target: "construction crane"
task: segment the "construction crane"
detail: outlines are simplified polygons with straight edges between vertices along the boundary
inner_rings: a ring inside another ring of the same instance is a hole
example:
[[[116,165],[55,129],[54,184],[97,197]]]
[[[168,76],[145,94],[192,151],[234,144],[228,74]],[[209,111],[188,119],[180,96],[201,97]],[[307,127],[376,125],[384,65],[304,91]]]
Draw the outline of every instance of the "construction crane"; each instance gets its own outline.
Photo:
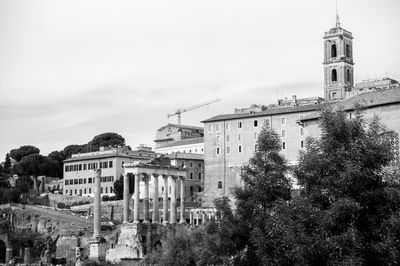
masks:
[[[218,99],[215,99],[199,104],[189,107],[180,109],[177,109],[174,113],[166,115],[169,119],[172,116],[176,115],[178,119],[178,125],[182,124],[181,123],[181,114],[185,112],[200,108],[200,107],[207,106],[213,103],[220,101],[222,99],[216,98]]]

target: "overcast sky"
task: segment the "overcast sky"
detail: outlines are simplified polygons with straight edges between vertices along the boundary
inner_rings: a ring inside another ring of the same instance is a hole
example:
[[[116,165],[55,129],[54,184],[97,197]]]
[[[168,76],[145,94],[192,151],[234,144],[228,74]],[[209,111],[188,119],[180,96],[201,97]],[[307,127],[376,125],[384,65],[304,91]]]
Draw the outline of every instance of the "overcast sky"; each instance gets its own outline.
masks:
[[[323,96],[323,33],[335,25],[335,0],[236,1],[232,0],[169,1],[101,1],[97,0],[77,1],[36,1],[0,0],[0,161],[10,149],[25,145],[35,145],[45,155],[54,150],[60,150],[70,144],[85,144],[99,133],[116,132],[125,137],[128,145],[134,147],[141,143],[153,146],[153,141],[156,130],[167,123],[176,123],[176,116],[167,120],[166,115],[177,109],[201,103],[218,97],[223,101],[182,114],[182,124],[202,126],[200,121],[219,114],[232,112],[235,107],[244,107],[253,103],[260,104],[274,103],[279,98]],[[355,81],[388,76],[400,81],[400,0],[339,0],[338,8],[342,27],[352,32],[354,37]]]

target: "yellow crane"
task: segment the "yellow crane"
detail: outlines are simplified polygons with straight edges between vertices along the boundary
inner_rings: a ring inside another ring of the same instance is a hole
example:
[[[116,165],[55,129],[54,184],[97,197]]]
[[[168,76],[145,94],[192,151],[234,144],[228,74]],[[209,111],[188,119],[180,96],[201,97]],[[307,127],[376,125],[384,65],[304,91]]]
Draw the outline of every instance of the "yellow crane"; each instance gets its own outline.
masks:
[[[172,116],[176,115],[178,119],[178,125],[182,124],[181,123],[181,114],[185,112],[200,108],[200,107],[207,106],[213,103],[220,101],[222,99],[216,98],[218,99],[215,99],[202,103],[192,106],[186,108],[182,108],[178,109],[173,113],[172,114],[168,114],[167,117],[169,118]]]

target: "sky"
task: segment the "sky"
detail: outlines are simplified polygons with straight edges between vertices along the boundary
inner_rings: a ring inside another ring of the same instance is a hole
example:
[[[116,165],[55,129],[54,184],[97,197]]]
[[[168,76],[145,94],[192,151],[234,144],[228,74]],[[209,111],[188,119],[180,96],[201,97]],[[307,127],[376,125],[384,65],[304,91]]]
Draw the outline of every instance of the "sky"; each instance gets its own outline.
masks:
[[[82,0],[76,1],[0,0],[0,161],[4,160],[6,152],[24,145],[35,145],[44,156],[55,150],[62,150],[66,145],[87,143],[96,135],[106,132],[115,132],[123,136],[132,148],[142,144],[153,146],[156,130],[168,123],[176,123],[176,117],[165,117],[177,109],[188,107],[217,98],[222,101],[182,114],[182,124],[202,126],[201,121],[219,114],[232,113],[234,109],[252,104],[271,104],[282,98],[323,96],[323,34],[335,25],[336,0],[283,0],[279,1],[225,0],[160,0],[126,1]],[[353,33],[355,82],[388,76],[400,81],[400,0],[338,0],[338,11],[342,27]]]

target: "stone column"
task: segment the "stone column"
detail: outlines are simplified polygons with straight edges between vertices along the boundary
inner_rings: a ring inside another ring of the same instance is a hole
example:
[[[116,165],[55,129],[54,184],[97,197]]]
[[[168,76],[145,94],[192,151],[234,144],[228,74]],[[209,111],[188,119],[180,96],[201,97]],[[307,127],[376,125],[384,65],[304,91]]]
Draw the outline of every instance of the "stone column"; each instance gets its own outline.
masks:
[[[139,223],[139,182],[142,174],[137,174],[135,175],[135,179],[134,198],[134,218],[133,216],[134,221],[132,222],[137,223]]]
[[[180,223],[186,223],[185,218],[185,181],[184,177],[181,177],[180,186]]]
[[[193,221],[193,211],[190,211],[189,214],[189,220],[190,220],[189,222],[192,226],[194,224]]]
[[[26,265],[30,265],[31,257],[30,252],[30,248],[28,247],[26,247],[24,253],[24,262]]]
[[[123,176],[124,185],[123,194],[123,206],[124,210],[123,217],[123,223],[128,223],[129,221],[129,176],[126,172]]]
[[[94,184],[95,182],[94,193],[94,202],[93,204],[94,208],[93,215],[94,225],[94,229],[93,237],[96,238],[100,237],[101,229],[101,169],[97,169],[95,173]]]
[[[158,189],[158,176],[156,175],[152,175],[153,177],[153,207],[152,222],[154,223],[158,223],[159,221],[159,206]]]
[[[143,204],[143,215],[144,223],[149,223],[149,176],[143,176],[143,180],[145,185],[144,187]]]
[[[6,248],[5,261],[6,266],[8,262],[12,259],[13,255],[13,249],[11,248]]]
[[[169,177],[171,178],[171,193],[170,197],[171,199],[171,203],[170,207],[171,211],[170,219],[170,223],[176,223],[176,177],[174,176]]]
[[[166,224],[168,223],[168,176],[163,176],[164,185],[163,198],[163,223]]]

